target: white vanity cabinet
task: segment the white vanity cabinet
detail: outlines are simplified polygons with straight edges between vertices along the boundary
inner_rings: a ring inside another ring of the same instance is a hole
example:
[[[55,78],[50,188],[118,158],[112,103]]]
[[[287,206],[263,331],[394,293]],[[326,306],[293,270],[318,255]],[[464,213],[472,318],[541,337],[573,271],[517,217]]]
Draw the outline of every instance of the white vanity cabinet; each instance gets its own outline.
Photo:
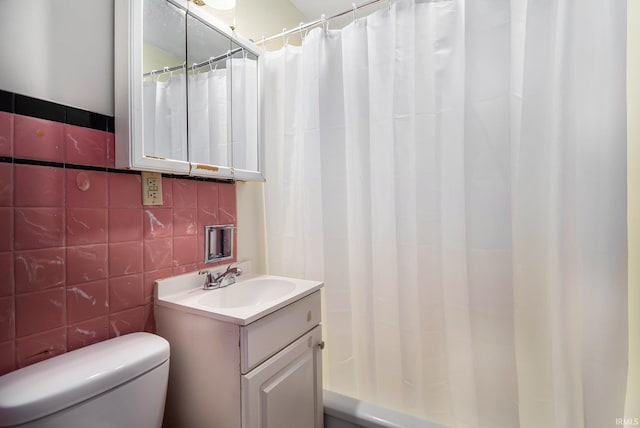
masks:
[[[323,424],[321,353],[323,345],[321,334],[321,304],[320,291],[316,290],[245,325],[206,316],[192,310],[156,304],[157,333],[168,340],[171,346],[170,373],[164,427],[275,428],[321,428]]]

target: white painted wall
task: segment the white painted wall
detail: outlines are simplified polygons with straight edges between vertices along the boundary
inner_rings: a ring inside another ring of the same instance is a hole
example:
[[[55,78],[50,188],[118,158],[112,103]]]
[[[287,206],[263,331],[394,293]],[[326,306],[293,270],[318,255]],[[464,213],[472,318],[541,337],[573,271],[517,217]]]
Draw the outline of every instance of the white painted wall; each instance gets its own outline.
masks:
[[[237,0],[236,21],[236,29],[238,33],[249,39],[257,41],[264,36],[265,38],[278,33],[284,28],[293,28],[298,26],[302,22],[307,22],[308,20],[299,10],[295,8],[289,0]],[[272,48],[280,46],[282,42],[276,42],[269,45]],[[298,41],[292,40],[293,44]]]
[[[0,89],[108,115],[114,115],[113,62],[113,0],[54,0],[32,0],[26,1],[0,0]]]
[[[640,119],[640,28],[638,24],[640,20],[640,0],[627,0],[628,12],[628,74],[627,78],[628,92],[628,211],[629,291],[629,375],[625,416],[629,418],[640,418],[640,267]]]

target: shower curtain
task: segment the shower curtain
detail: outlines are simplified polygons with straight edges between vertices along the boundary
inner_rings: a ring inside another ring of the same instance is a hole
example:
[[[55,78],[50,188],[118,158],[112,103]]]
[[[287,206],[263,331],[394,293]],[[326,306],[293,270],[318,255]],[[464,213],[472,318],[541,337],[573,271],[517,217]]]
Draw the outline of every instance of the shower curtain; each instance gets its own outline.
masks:
[[[207,162],[212,165],[230,165],[228,145],[228,125],[229,119],[228,110],[227,69],[215,69],[207,72],[191,74],[189,78],[189,149],[190,159],[202,159],[202,164]]]
[[[250,58],[230,58],[220,69],[211,67],[207,70],[189,71],[188,76],[184,74],[171,74],[166,81],[151,77],[143,83],[144,107],[145,154],[184,161],[190,160],[211,165],[232,166],[238,169],[258,170],[257,149],[258,110],[257,87],[257,61]]]
[[[626,137],[625,106],[625,2],[593,0],[530,1],[400,0],[338,31],[320,27],[308,33],[302,46],[288,46],[264,55],[266,178],[265,192],[269,273],[324,280],[325,388],[457,427],[522,428],[613,427],[624,417],[627,372]]]
[[[187,131],[186,78],[184,74],[170,75],[166,81],[155,79],[145,80],[143,84],[143,122],[145,146],[145,155],[187,161]]]

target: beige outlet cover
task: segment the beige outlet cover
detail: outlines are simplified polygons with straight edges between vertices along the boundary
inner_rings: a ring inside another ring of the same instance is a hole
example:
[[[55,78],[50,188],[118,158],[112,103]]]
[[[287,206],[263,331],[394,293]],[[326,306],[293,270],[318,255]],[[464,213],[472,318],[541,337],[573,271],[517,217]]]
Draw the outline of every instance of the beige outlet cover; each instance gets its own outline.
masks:
[[[142,182],[142,193],[143,205],[163,205],[162,192],[162,177],[160,173],[148,172],[141,172]]]

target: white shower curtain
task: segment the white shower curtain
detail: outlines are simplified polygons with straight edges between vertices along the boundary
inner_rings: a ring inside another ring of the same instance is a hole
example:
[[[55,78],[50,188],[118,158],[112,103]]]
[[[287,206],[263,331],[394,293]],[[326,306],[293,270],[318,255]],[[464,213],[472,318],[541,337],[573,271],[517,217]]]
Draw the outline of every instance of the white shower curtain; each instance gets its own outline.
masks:
[[[228,145],[229,114],[228,77],[229,71],[225,68],[221,68],[199,73],[189,74],[189,149],[190,159],[196,159],[203,163],[226,166],[231,164]]]
[[[234,162],[234,168],[255,171],[259,170],[258,161],[258,78],[257,61],[249,58],[234,58],[229,61],[228,67],[230,67],[232,79],[231,90],[232,146]]]
[[[528,1],[401,0],[338,31],[313,30],[300,47],[290,46],[264,55],[267,238],[270,273],[319,279],[325,281],[325,387],[457,427],[553,428],[614,426],[624,415],[627,367],[626,238],[625,2],[587,1]]]
[[[186,78],[184,74],[171,75],[166,81],[156,79],[146,80],[143,85],[143,108],[144,116],[143,121],[145,145],[145,155],[187,161],[187,115]]]
[[[258,76],[256,60],[249,58],[233,58],[226,60],[225,67],[211,69],[200,72],[189,72],[187,77],[183,74],[173,74],[165,81],[153,78],[145,81],[143,88],[144,106],[145,154],[179,160],[192,160],[213,165],[232,166],[238,169],[258,170],[257,130],[258,126]]]

